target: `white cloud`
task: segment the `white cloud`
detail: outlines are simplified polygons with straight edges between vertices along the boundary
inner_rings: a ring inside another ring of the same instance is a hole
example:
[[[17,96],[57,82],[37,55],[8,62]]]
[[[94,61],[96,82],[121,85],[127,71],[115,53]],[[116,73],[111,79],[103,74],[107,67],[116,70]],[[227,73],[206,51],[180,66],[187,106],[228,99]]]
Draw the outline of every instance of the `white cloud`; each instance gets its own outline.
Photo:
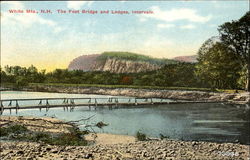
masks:
[[[192,29],[196,28],[196,26],[191,24],[186,25],[179,27],[182,29]]]
[[[157,27],[160,28],[171,28],[176,26],[173,24],[158,24]]]
[[[67,6],[69,9],[73,9],[78,10],[83,6],[85,5],[90,6],[92,6],[90,5],[94,2],[92,1],[69,1],[68,3],[67,1]]]
[[[167,11],[161,10],[158,6],[155,6],[151,7],[151,9],[154,13],[154,14],[141,15],[144,17],[151,18],[167,22],[171,22],[179,20],[186,20],[190,22],[196,22],[203,23],[208,22],[211,18],[212,17],[211,15],[205,16],[198,15],[196,10],[187,8],[180,8],[176,9],[176,8],[169,10],[165,10]]]

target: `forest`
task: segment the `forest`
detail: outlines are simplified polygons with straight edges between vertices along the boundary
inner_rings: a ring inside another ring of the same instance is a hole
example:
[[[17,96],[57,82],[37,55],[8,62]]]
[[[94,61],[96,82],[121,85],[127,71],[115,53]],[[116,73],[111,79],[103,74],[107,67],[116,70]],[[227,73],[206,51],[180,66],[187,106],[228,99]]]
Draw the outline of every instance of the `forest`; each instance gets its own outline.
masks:
[[[11,83],[17,86],[26,86],[30,83],[46,83],[85,84],[120,85],[129,86],[127,85],[139,86],[152,86],[175,87],[184,87],[209,88],[213,89],[217,88],[222,89],[243,89],[250,92],[250,59],[249,55],[250,45],[250,12],[248,12],[238,20],[227,22],[219,26],[218,29],[219,35],[210,38],[202,44],[198,52],[198,63],[186,63],[182,62],[165,64],[162,68],[154,71],[137,73],[124,73],[120,74],[116,73],[92,71],[85,72],[80,70],[76,70],[70,71],[66,69],[55,69],[54,71],[46,73],[45,70],[38,71],[36,67],[32,65],[30,67],[12,66],[4,66],[1,70],[1,84],[7,83]],[[111,55],[107,53],[102,58],[117,56],[122,59],[131,59],[131,56],[125,52],[120,55]],[[145,56],[140,57],[142,61],[147,61],[149,57]],[[160,63],[165,60],[155,59],[155,63]]]

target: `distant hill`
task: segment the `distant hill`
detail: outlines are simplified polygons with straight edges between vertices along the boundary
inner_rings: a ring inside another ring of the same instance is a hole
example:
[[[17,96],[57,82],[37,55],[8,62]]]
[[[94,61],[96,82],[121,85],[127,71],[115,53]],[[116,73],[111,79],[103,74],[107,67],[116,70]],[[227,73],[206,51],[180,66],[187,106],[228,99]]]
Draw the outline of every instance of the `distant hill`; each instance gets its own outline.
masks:
[[[197,59],[198,55],[193,55],[191,56],[179,56],[172,59],[174,60],[184,62],[196,63],[197,61]]]
[[[152,58],[152,57],[134,53],[126,52],[105,52],[101,54],[89,55],[84,55],[76,58],[69,64],[68,69],[71,70],[95,71],[109,71],[115,73],[135,73],[149,71],[156,70],[160,68],[165,64],[176,63],[176,61],[174,60],[168,59],[164,59]]]
[[[100,54],[93,54],[91,55],[83,55],[76,58],[71,61],[68,67],[69,70],[77,70],[90,71],[91,69],[91,67],[95,62],[98,56],[99,58]]]

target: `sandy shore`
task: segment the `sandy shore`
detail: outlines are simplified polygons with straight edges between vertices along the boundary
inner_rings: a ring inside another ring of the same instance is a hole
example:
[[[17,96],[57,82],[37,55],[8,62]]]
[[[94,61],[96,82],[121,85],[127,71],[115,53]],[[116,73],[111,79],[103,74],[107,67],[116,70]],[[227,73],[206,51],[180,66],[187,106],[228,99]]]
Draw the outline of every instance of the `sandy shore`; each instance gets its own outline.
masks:
[[[199,160],[222,159],[228,159],[232,160],[239,159],[248,160],[250,147],[249,145],[245,145],[229,143],[223,143],[221,144],[217,143],[189,141],[189,142],[173,140],[161,140],[137,141],[134,137],[122,135],[102,134],[91,134],[85,137],[86,139],[91,141],[95,140],[96,143],[88,146],[61,146],[30,142],[10,142],[2,141],[0,148],[0,159],[32,159],[51,160],[60,159],[64,160],[69,159],[85,159],[108,160],[145,160],[143,159],[151,160],[158,159],[164,160],[169,159],[178,160],[195,159]],[[11,122],[15,123],[24,124],[30,129],[36,131],[40,131],[38,126],[42,123],[44,132],[50,131],[55,132],[68,132],[67,128],[71,126],[59,124],[63,121],[52,118],[19,117],[11,116],[1,116],[0,121],[1,127]]]

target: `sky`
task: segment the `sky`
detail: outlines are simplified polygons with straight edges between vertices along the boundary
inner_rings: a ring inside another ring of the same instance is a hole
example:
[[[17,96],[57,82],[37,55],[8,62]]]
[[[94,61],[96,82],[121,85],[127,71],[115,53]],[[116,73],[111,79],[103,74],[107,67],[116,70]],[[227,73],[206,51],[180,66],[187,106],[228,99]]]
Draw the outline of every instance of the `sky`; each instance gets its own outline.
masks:
[[[49,1],[9,1],[1,2],[1,67],[8,65],[18,65],[27,67],[32,64],[39,69],[44,69],[51,71],[57,68],[67,68],[71,60],[82,55],[95,54],[99,54],[106,51],[124,51],[137,53],[147,55],[158,58],[172,58],[178,56],[195,55],[202,44],[211,37],[218,35],[217,27],[226,22],[239,19],[249,10],[249,0],[233,1],[211,1],[207,0],[181,1],[174,1],[84,1],[61,1],[57,2]],[[69,13],[69,10],[73,11],[92,10],[99,11],[96,14]],[[132,11],[152,11],[154,14],[132,14]],[[131,14],[111,14],[112,11],[127,11]],[[10,10],[23,10],[24,13],[10,13]],[[52,13],[40,13],[41,10],[51,10]],[[33,10],[39,13],[25,13],[26,10]],[[100,14],[100,12],[109,10],[109,14]],[[67,13],[58,13],[57,10],[65,10]]]

